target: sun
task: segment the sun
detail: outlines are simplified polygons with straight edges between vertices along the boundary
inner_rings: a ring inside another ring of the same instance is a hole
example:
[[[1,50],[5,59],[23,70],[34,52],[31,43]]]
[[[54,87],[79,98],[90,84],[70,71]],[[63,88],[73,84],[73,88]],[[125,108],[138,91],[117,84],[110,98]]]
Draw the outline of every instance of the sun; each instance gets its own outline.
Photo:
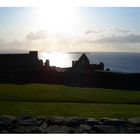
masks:
[[[47,30],[47,31],[52,33],[63,32],[70,32],[77,29],[78,23],[78,13],[76,8],[64,7],[57,7],[55,6],[51,7],[42,7],[34,8],[33,13],[33,21],[37,28],[43,29]]]

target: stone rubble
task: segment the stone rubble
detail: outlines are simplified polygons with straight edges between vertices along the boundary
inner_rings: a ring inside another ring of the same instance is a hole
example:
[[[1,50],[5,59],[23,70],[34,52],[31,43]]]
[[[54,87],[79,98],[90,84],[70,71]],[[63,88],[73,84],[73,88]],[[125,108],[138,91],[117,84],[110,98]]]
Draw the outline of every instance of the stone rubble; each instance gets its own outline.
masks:
[[[18,117],[7,115],[1,115],[0,118],[0,133],[6,134],[7,133],[18,133],[16,134],[23,133],[27,133],[34,134],[32,133],[41,134],[48,134],[46,133],[53,134],[78,134],[87,133],[92,134],[101,133],[109,133],[107,134],[114,133],[114,134],[121,133],[140,133],[140,118],[130,118],[126,120],[122,119],[114,118],[102,118],[98,120],[94,118],[90,118],[70,117],[64,117],[60,116],[50,117],[42,117],[22,116]]]

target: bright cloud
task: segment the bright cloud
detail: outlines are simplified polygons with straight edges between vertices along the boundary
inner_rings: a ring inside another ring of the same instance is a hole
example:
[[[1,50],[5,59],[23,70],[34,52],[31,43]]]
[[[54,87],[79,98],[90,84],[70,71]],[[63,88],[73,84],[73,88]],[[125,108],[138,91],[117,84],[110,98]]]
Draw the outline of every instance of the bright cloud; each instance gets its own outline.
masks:
[[[39,31],[35,33],[34,32],[30,32],[26,37],[26,39],[31,40],[45,39],[47,36],[46,32],[44,31]]]
[[[0,42],[1,50],[12,50],[23,51],[21,50],[27,51],[31,50],[46,51],[140,51],[140,34],[139,32],[135,32],[132,30],[128,30],[118,27],[113,27],[104,29],[87,30],[86,32],[79,34],[75,35],[63,33],[64,34],[51,34],[44,31],[31,32],[27,34],[23,40],[14,40],[8,41],[1,39],[0,38]]]
[[[99,44],[106,43],[114,43],[112,44],[118,43],[116,44],[125,43],[140,43],[140,33],[138,32],[139,33],[129,30],[123,29],[119,27],[114,27],[110,28],[97,30],[89,30],[85,32],[86,38],[85,36],[85,41],[89,42],[90,43],[101,43]]]

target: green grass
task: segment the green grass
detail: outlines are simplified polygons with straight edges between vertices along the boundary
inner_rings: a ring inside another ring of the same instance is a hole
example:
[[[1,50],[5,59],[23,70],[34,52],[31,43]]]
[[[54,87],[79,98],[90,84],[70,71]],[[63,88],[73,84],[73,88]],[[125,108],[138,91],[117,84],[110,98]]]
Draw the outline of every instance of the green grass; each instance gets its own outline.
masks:
[[[62,86],[58,85],[38,84],[17,85],[5,84],[0,84],[0,114],[9,114],[17,116],[27,114],[35,116],[76,116],[101,118],[102,117],[116,117],[121,118],[135,117],[140,116],[140,91],[136,91],[114,90],[110,89],[92,88],[81,88]]]
[[[88,103],[90,104],[84,103],[44,103],[26,102],[0,102],[0,111],[4,114],[16,115],[17,116],[23,115],[42,116],[71,116],[90,117],[100,118],[103,117],[111,117],[124,118],[135,117],[140,116],[140,106],[138,105],[120,104],[108,104]]]

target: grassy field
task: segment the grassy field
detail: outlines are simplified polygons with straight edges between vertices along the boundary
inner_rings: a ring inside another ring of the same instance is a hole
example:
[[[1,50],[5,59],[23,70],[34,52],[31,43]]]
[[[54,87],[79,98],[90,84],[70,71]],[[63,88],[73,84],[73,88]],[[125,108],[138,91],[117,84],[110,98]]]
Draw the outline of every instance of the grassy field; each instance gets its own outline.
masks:
[[[110,89],[92,88],[81,88],[62,86],[58,85],[38,84],[13,85],[9,84],[0,84],[0,114],[9,114],[17,116],[26,114],[36,116],[70,116],[93,117],[97,118],[106,117],[114,117],[123,118],[136,117],[140,116],[140,91],[134,91],[114,90]]]

